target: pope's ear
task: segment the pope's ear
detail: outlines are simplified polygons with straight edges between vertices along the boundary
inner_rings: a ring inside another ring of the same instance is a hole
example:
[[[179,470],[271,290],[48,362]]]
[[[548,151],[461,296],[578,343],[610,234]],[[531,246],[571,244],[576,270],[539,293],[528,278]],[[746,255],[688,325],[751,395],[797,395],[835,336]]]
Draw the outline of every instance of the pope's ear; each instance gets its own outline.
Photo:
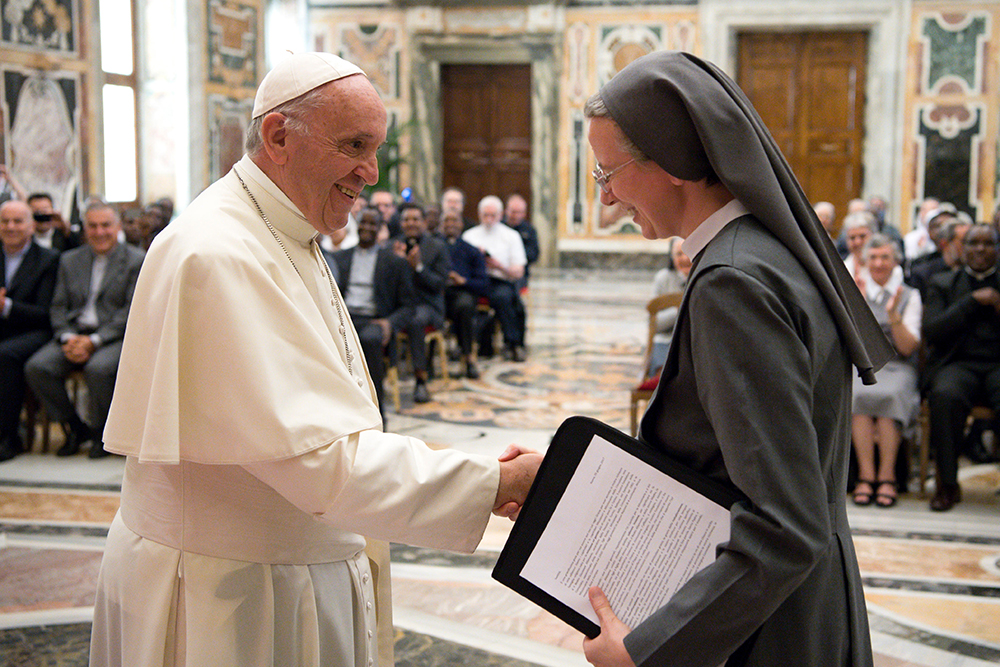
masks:
[[[288,160],[288,148],[287,143],[290,134],[286,127],[287,116],[278,112],[269,112],[264,116],[261,126],[261,135],[264,149],[273,163],[282,165]]]

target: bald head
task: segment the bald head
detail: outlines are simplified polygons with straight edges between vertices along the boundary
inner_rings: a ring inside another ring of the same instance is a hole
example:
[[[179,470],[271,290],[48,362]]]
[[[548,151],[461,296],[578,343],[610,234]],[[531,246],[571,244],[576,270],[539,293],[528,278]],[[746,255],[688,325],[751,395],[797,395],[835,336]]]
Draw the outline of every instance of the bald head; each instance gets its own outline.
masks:
[[[35,227],[31,209],[26,203],[16,200],[11,200],[0,205],[0,239],[5,253],[12,254],[19,252],[27,245],[34,233]]]

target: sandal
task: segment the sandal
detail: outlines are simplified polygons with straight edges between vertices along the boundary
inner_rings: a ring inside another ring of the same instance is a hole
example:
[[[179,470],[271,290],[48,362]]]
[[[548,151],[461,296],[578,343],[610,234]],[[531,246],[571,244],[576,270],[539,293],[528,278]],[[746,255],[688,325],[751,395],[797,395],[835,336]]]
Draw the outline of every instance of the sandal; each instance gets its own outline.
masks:
[[[867,506],[872,504],[875,494],[875,480],[863,480],[859,479],[852,495],[852,499],[855,505],[860,506]],[[862,484],[867,485],[868,489],[867,492],[861,488]]]
[[[898,498],[896,490],[896,484],[894,480],[884,480],[878,482],[878,486],[874,497],[874,501],[877,506],[881,508],[889,508],[895,506]],[[891,493],[884,493],[880,490],[887,486],[892,490]]]

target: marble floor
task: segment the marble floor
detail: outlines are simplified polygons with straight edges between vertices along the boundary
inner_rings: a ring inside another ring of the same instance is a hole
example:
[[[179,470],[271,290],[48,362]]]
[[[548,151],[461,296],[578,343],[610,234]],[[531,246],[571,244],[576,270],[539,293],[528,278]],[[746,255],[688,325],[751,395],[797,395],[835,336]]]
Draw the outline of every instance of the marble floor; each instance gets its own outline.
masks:
[[[593,416],[627,430],[628,388],[638,374],[646,328],[644,304],[649,295],[649,273],[536,272],[529,297],[529,359],[521,365],[496,359],[482,362],[480,380],[438,379],[431,384],[434,401],[418,406],[408,399],[412,385],[403,380],[401,411],[388,414],[389,429],[424,439],[432,446],[496,455],[511,441],[543,450],[560,421],[575,413]],[[961,471],[964,499],[952,512],[935,515],[915,493],[906,494],[892,510],[850,507],[849,514],[863,574],[877,667],[971,667],[1000,664],[1000,474],[997,464],[975,465],[965,462]],[[0,666],[85,665],[95,584],[105,533],[117,507],[123,461],[116,457],[92,461],[81,455],[66,460],[36,451],[0,465]],[[476,554],[458,555],[400,545],[393,546],[394,623],[397,629],[397,665],[428,667],[449,665],[584,666],[580,633],[493,581],[489,575],[509,531],[509,522],[493,519]]]

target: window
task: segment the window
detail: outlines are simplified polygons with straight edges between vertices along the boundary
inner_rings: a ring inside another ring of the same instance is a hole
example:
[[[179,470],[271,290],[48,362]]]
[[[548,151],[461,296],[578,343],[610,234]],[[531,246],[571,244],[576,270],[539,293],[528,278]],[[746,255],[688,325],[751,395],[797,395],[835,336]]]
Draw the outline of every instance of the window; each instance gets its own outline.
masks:
[[[108,201],[135,203],[138,197],[139,174],[137,156],[137,113],[135,60],[133,0],[99,0],[101,65],[104,77],[102,89],[104,146],[103,144],[105,195]]]

